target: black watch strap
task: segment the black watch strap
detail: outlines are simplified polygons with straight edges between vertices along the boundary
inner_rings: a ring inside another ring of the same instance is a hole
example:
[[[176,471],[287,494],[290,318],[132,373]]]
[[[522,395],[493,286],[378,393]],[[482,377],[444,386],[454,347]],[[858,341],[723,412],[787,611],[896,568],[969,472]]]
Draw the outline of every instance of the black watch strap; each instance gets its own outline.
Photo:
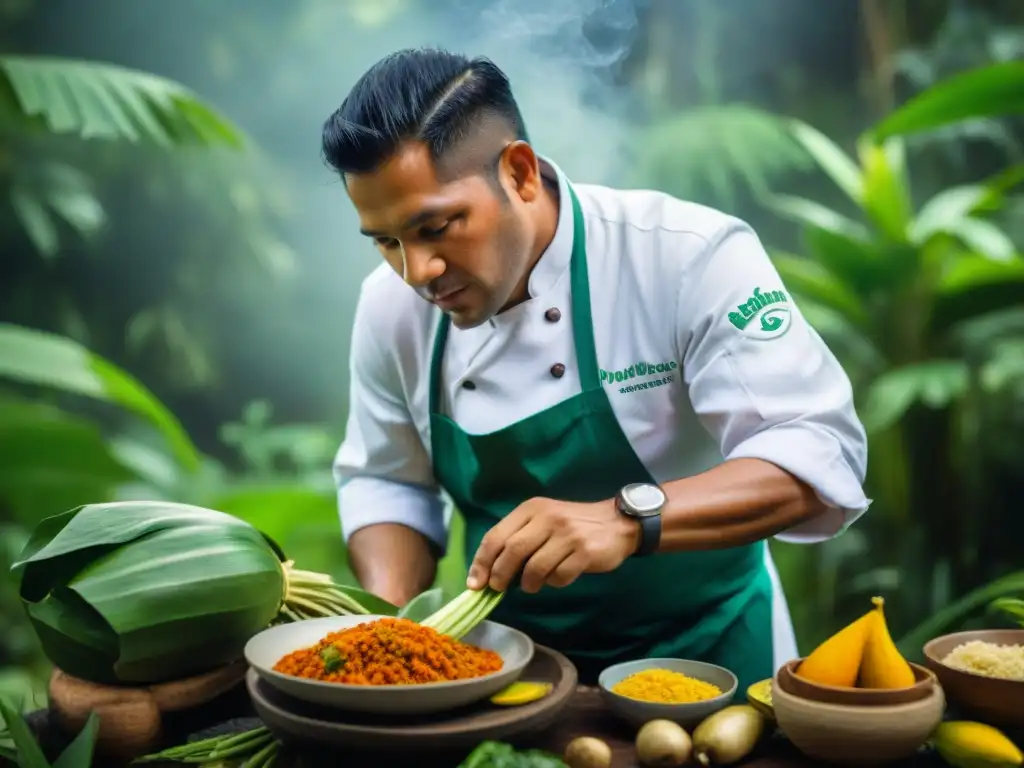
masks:
[[[657,551],[659,546],[662,528],[662,518],[661,514],[635,518],[640,524],[641,529],[640,542],[634,556],[646,556],[652,554]]]
[[[616,496],[616,505],[620,513],[636,521],[640,527],[640,534],[638,546],[633,556],[645,556],[655,553],[659,548],[662,529],[662,516],[660,510],[649,509],[644,511],[634,509],[624,498],[625,488]]]

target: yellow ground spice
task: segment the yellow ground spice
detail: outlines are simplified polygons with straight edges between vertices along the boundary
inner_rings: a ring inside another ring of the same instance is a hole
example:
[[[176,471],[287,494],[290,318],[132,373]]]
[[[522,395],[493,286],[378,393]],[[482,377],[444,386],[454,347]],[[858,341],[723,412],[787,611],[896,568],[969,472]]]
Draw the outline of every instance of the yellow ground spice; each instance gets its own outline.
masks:
[[[689,703],[707,700],[721,695],[722,691],[716,685],[693,678],[678,672],[661,669],[647,669],[629,676],[613,686],[611,690],[618,695],[637,700],[664,703]]]

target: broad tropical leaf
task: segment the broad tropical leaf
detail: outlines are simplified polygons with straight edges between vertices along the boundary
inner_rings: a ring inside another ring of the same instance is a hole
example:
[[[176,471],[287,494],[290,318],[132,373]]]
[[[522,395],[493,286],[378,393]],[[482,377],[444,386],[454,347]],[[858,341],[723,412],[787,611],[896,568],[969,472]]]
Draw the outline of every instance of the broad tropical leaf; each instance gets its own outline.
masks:
[[[786,195],[776,195],[767,200],[767,204],[779,215],[802,226],[804,240],[812,258],[857,293],[865,295],[888,281],[892,266],[879,251],[867,227],[815,201]]]
[[[990,606],[991,610],[1005,614],[1010,617],[1024,627],[1024,600],[1017,598],[1001,598],[994,601]]]
[[[235,660],[246,639],[272,622],[285,593],[285,577],[277,552],[255,528],[227,514],[177,504],[116,503],[86,506],[47,519],[38,526],[13,569],[22,576],[21,595],[48,658],[69,674],[102,683],[129,682],[149,683],[189,676]]]
[[[901,244],[907,241],[908,229],[912,220],[913,212],[902,144],[896,139],[891,139],[883,146],[861,142],[858,148],[863,169],[863,185],[862,206],[867,216],[888,240]]]
[[[51,768],[37,741],[20,713],[0,698],[0,717],[4,722],[13,742],[16,755],[16,764],[22,768]]]
[[[94,195],[89,179],[74,167],[58,163],[44,163],[25,171],[18,169],[10,190],[11,207],[35,248],[44,258],[53,259],[59,253],[60,239],[57,219],[62,220],[83,239],[90,240],[101,230],[107,220],[102,206]]]
[[[685,199],[705,199],[709,190],[723,203],[732,201],[741,188],[761,195],[767,192],[771,179],[786,171],[808,167],[810,158],[793,137],[782,119],[757,108],[740,104],[697,107],[656,123],[638,145],[641,149],[638,164],[645,182]]]
[[[791,124],[791,130],[798,141],[827,175],[849,198],[859,206],[862,202],[864,193],[864,177],[856,162],[828,137],[808,124],[794,120]]]
[[[96,711],[91,711],[85,725],[54,763],[53,768],[90,768],[92,764],[95,745],[100,723],[99,717]]]
[[[1024,61],[1014,61],[977,68],[941,81],[918,95],[880,121],[868,134],[875,140],[883,140],[890,137],[939,128],[975,118],[1024,114]]]
[[[899,421],[910,407],[919,400],[932,408],[942,408],[967,391],[968,373],[966,362],[959,360],[934,360],[928,362],[896,368],[880,376],[869,388],[866,400],[860,415],[866,430],[873,432],[884,430]]]
[[[806,258],[776,252],[771,255],[772,262],[788,290],[799,297],[804,297],[838,312],[853,325],[858,326],[865,324],[867,318],[861,299],[832,273],[821,264]]]
[[[86,139],[112,139],[152,143],[165,148],[185,145],[243,147],[244,141],[241,132],[203,102],[189,89],[168,79],[110,64],[50,57],[0,56],[0,119],[26,129],[43,126],[51,132],[74,134]]]
[[[0,398],[0,505],[13,514],[15,519],[29,526],[57,511],[74,507],[84,498],[113,498],[118,487],[134,479],[134,474],[111,454],[105,441],[94,423],[45,404],[15,399]]]
[[[981,219],[966,217],[961,219],[950,221],[947,226],[948,232],[957,238],[973,251],[995,261],[1008,262],[1016,257],[1016,249],[1012,240],[997,225]]]
[[[1014,383],[1024,381],[1024,339],[1009,339],[995,342],[990,357],[982,367],[979,378],[983,389],[988,392],[996,392]]]
[[[1024,305],[1024,261],[1019,256],[1008,262],[999,262],[977,255],[963,256],[953,262],[939,278],[935,291],[935,296],[930,323],[931,333],[940,333],[953,328],[962,329],[967,324],[973,327],[989,324],[985,318],[993,318],[993,325],[1000,326],[999,317],[1006,311],[1012,313]],[[986,336],[982,335],[978,340],[983,342]]]
[[[980,255],[970,255],[959,258],[947,268],[938,283],[936,289],[939,294],[949,296],[966,292],[986,285],[1016,283],[1024,289],[1024,259],[1017,258],[1007,261],[999,261]]]
[[[158,428],[179,460],[189,470],[199,466],[199,453],[176,417],[148,390],[130,374],[71,340],[53,334],[0,322],[0,377],[106,401],[128,409],[147,419]]]
[[[979,185],[969,185],[949,188],[941,191],[931,198],[923,205],[909,228],[909,239],[914,245],[921,246],[938,233],[950,233],[951,225],[970,216],[988,200],[991,192],[987,187]]]
[[[903,636],[897,643],[902,653],[912,660],[919,660],[922,656],[922,648],[928,641],[947,632],[954,631],[964,622],[999,598],[1016,595],[1024,595],[1024,570],[1010,574],[977,589],[938,611],[930,618]]]
[[[75,677],[101,683],[155,683],[198,674],[239,659],[247,640],[275,620],[295,620],[319,616],[369,612],[326,575],[295,570],[274,542],[242,520],[214,510],[183,504],[143,501],[88,505],[43,520],[36,528],[11,569],[21,577],[20,596],[47,657],[57,666]]]
[[[398,611],[398,616],[418,623],[434,614],[444,606],[445,600],[441,587],[436,587],[422,593],[411,600]]]

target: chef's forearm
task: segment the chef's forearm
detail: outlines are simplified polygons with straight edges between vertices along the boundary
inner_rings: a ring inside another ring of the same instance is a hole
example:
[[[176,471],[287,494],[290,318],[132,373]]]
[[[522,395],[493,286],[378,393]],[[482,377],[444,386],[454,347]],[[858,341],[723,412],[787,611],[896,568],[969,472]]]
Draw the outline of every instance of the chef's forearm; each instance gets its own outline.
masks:
[[[437,561],[436,547],[422,534],[404,525],[392,523],[382,523],[363,527],[353,533],[348,542],[350,563],[356,576],[364,589],[396,605],[400,606],[430,587],[435,578]]]
[[[827,508],[809,486],[781,468],[764,460],[745,458],[727,461],[710,470],[695,476],[667,483],[663,487],[669,499],[663,512],[660,551],[708,550],[740,546],[768,538],[822,513]]]

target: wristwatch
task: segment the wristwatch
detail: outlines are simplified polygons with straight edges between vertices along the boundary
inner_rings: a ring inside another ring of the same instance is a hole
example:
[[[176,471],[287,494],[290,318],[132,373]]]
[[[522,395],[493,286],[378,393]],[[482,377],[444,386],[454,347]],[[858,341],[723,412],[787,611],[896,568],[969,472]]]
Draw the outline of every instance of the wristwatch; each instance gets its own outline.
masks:
[[[623,487],[616,496],[616,507],[620,513],[638,521],[641,528],[640,542],[634,556],[646,556],[658,550],[662,527],[661,512],[667,501],[667,496],[659,486],[648,483],[633,483]]]

